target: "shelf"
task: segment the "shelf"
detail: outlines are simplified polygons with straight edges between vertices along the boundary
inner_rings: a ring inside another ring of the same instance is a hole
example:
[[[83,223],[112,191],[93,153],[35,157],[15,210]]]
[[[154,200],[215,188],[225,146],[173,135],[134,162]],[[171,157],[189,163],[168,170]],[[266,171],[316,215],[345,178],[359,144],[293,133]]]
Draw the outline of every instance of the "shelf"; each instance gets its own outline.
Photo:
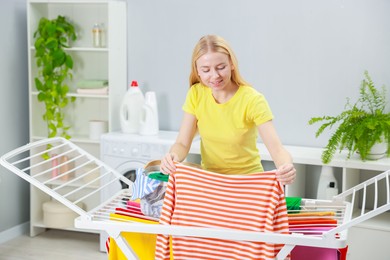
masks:
[[[107,2],[107,0],[31,0],[29,1],[30,3],[43,4],[82,4],[106,4]]]
[[[67,51],[73,51],[75,52],[79,51],[88,52],[108,52],[109,50],[108,48],[98,47],[100,48],[96,47],[72,47],[70,48],[66,48]]]
[[[75,143],[79,143],[94,144],[100,144],[100,142],[99,140],[95,140],[89,139],[89,138],[85,136],[86,137],[80,136],[72,136],[71,141]],[[48,137],[44,136],[32,136],[31,139],[34,140],[40,140],[45,139]]]
[[[53,19],[60,15],[68,18],[75,26],[77,40],[69,43],[70,47],[65,49],[73,58],[72,80],[68,78],[65,82],[69,87],[68,97],[76,97],[75,102],[70,102],[63,110],[66,115],[64,125],[71,126],[68,133],[71,137],[71,141],[96,158],[100,158],[100,140],[93,140],[89,138],[91,121],[99,120],[107,122],[107,131],[111,132],[120,129],[120,120],[119,116],[120,104],[127,89],[127,47],[127,2],[123,0],[27,0],[27,50],[29,58],[29,115],[30,141],[42,140],[47,138],[47,126],[42,117],[45,113],[45,104],[37,100],[38,92],[35,86],[35,79],[39,74],[35,56],[36,51],[34,33],[38,27],[41,18]],[[39,190],[32,188],[30,192],[31,236],[35,236],[44,231],[47,227],[43,225],[41,208],[43,203],[48,200],[48,196]],[[77,83],[87,79],[97,80],[101,79],[108,80],[110,85],[108,94],[101,95],[95,94],[77,94]],[[104,24],[103,41],[106,47],[93,47],[93,41],[92,28],[95,23]],[[86,208],[90,210],[100,204],[100,194],[96,192],[96,196],[91,197],[86,203]],[[87,183],[81,179],[73,187],[79,187]],[[55,180],[53,185],[62,185],[61,180]],[[37,173],[43,169],[36,169]],[[75,229],[67,229],[79,231]]]
[[[67,48],[63,49],[66,51],[75,52],[108,52],[109,50],[109,48],[103,47],[69,47],[71,48]],[[30,49],[30,50],[35,51],[35,46],[31,46]]]
[[[390,169],[390,158],[384,158],[377,160],[372,160],[362,161],[357,155],[353,156],[349,159],[347,159],[347,151],[343,151],[340,153],[337,152],[331,162],[326,165],[335,167],[355,169],[381,171],[385,171]],[[290,152],[293,158],[294,163],[300,164],[313,165],[317,165],[322,166],[323,164],[321,157],[323,150],[322,148],[318,148],[297,146],[293,146],[285,145],[284,147]],[[263,143],[258,143],[257,145],[259,149],[262,160],[272,160],[272,159],[267,149]]]
[[[74,92],[70,93],[69,92],[67,96],[71,97],[86,98],[93,98],[104,99],[108,99],[109,97],[109,95],[98,95],[84,94],[72,93]],[[30,93],[34,96],[37,96],[39,92],[38,91],[34,91]]]
[[[104,94],[106,95],[90,94],[82,94],[74,93],[70,93],[67,95],[71,97],[82,98],[93,98],[104,99],[108,99],[109,97],[109,95]]]
[[[377,160],[362,161],[357,155],[347,159],[347,153],[348,152],[344,151],[340,153],[336,153],[332,161],[326,165],[335,167],[368,170],[381,171],[385,171],[390,169],[390,158],[384,158]],[[305,147],[299,146],[295,146],[285,145],[284,147],[289,151],[293,158],[294,163],[299,164],[322,166],[323,164],[321,157],[323,150],[322,148]],[[263,143],[258,142],[257,145],[262,160],[269,161],[273,161],[266,147]],[[190,153],[195,154],[200,154],[200,140],[195,140],[190,150]]]

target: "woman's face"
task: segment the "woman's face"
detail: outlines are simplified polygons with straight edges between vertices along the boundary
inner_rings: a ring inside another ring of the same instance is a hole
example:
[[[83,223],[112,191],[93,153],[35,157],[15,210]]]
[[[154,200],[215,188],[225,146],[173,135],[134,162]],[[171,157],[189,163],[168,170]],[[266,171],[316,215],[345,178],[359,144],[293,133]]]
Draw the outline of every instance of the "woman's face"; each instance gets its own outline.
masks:
[[[233,68],[230,60],[228,55],[223,53],[215,52],[208,52],[200,57],[196,62],[197,71],[202,83],[207,86],[214,90],[222,90],[226,88],[231,82],[231,76]]]

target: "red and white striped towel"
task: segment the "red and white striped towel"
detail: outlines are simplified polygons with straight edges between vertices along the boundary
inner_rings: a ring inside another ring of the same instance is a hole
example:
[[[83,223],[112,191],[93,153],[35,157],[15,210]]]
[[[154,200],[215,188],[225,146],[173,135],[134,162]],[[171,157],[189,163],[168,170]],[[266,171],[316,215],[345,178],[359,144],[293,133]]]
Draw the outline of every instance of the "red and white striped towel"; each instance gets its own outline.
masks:
[[[225,175],[206,171],[179,164],[177,164],[177,171],[170,176],[160,219],[160,224],[171,225],[229,228],[239,230],[289,234],[287,212],[283,189],[277,180],[274,172],[265,172],[246,175]],[[225,240],[221,239],[172,236],[172,243],[174,260],[185,259],[274,259],[283,245],[277,245],[260,242]],[[156,259],[170,259],[169,237],[165,235],[158,235],[156,247]]]

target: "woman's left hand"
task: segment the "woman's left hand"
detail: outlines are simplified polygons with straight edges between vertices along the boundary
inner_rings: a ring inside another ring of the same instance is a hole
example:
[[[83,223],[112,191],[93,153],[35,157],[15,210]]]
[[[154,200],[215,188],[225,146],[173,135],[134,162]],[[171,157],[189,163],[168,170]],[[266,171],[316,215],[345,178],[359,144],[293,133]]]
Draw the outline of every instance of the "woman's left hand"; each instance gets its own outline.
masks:
[[[296,177],[296,169],[295,169],[293,164],[289,163],[288,163],[280,166],[276,171],[276,177],[279,182],[283,185],[285,185],[293,183]]]

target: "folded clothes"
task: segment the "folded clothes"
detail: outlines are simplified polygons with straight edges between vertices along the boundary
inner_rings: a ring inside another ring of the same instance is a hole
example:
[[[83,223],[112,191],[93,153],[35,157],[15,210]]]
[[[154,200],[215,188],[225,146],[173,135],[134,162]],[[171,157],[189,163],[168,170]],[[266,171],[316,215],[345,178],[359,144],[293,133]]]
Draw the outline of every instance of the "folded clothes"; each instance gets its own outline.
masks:
[[[108,80],[97,80],[89,79],[87,80],[81,80],[77,82],[77,87],[82,88],[100,88],[108,86]]]
[[[108,87],[104,87],[100,88],[79,88],[76,90],[78,94],[98,95],[107,95],[108,93]]]

